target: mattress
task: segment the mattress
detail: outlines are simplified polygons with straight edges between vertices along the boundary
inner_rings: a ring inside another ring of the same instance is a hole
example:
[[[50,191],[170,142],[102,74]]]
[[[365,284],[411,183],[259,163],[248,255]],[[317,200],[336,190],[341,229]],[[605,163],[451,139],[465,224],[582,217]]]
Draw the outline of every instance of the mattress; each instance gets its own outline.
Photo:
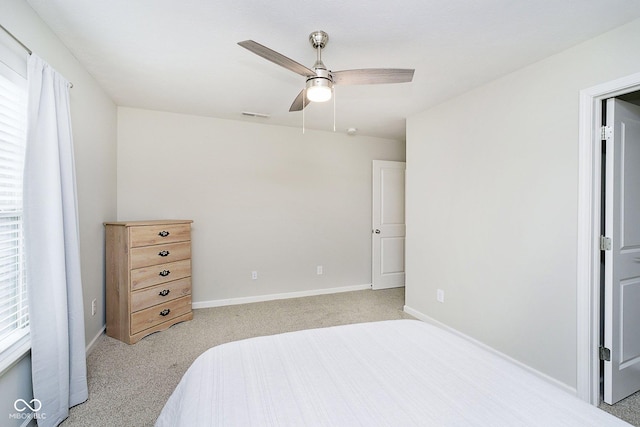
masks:
[[[508,361],[440,328],[415,320],[393,320],[300,331],[227,343],[208,350],[194,361],[167,402],[156,422],[156,427],[175,426],[401,426],[577,426],[628,426],[628,424],[562,390]]]

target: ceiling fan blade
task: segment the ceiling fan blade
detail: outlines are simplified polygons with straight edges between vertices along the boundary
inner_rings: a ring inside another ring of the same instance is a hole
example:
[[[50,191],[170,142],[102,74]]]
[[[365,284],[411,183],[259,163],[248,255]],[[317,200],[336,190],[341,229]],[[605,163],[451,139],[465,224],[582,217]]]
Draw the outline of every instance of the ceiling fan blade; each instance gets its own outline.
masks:
[[[264,58],[270,61],[305,77],[315,75],[316,72],[303,65],[281,54],[258,43],[252,40],[247,40],[245,41],[238,42],[239,45]]]
[[[293,102],[291,106],[289,111],[291,112],[300,111],[308,105],[310,101],[306,98],[305,94],[305,92],[304,88],[297,96]]]
[[[381,68],[379,69],[361,69],[337,71],[331,73],[333,78],[334,84],[345,85],[380,84],[403,83],[412,81],[415,69],[403,69]]]

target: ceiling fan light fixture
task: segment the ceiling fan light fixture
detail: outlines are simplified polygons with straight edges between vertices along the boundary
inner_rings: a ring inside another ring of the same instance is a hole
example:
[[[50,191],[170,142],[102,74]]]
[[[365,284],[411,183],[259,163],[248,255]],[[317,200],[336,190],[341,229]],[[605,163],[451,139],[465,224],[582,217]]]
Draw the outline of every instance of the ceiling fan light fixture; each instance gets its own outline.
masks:
[[[307,97],[309,101],[314,102],[325,102],[331,99],[331,88],[324,86],[315,86],[307,89]]]
[[[325,102],[331,99],[332,95],[332,83],[329,79],[325,78],[317,77],[307,80],[306,87],[306,93],[307,99],[311,102]]]

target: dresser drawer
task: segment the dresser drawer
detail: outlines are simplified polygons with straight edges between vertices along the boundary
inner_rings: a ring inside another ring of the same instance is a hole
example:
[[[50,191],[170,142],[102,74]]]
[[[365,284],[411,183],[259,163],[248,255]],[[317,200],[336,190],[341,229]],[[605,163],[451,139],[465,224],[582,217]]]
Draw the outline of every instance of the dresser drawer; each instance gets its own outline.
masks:
[[[190,232],[191,228],[190,224],[167,224],[163,225],[151,225],[147,226],[131,227],[130,232],[131,247],[145,246],[186,241],[190,240]]]
[[[191,278],[188,277],[168,282],[131,293],[131,311],[135,312],[160,304],[166,303],[172,300],[189,295],[191,295]]]
[[[191,294],[184,297],[172,300],[131,314],[131,333],[132,335],[187,313],[191,313]]]
[[[154,265],[162,264],[191,258],[191,241],[185,242],[133,248],[130,251],[131,268],[134,269]]]
[[[155,265],[131,270],[131,290],[133,291],[166,282],[177,280],[191,275],[191,259],[186,259],[171,263]]]

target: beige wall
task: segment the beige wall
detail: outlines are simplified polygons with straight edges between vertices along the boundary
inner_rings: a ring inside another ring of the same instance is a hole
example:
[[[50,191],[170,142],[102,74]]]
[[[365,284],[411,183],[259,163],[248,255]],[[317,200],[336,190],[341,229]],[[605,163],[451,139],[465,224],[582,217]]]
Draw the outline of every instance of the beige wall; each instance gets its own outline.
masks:
[[[80,64],[37,15],[24,0],[0,0],[0,22],[35,53],[50,64],[75,85],[70,93],[78,194],[78,204],[80,227],[81,261],[84,297],[85,333],[87,344],[100,332],[104,325],[104,235],[102,222],[116,218],[116,106]],[[14,369],[0,376],[0,393],[3,407],[11,408],[16,398],[31,398],[27,396],[16,396],[32,381],[28,362],[20,362]],[[91,317],[91,302],[94,298],[98,300],[98,313]],[[7,417],[8,411],[2,411],[2,417]]]
[[[371,203],[372,159],[404,160],[404,143],[360,136],[350,137],[340,133],[308,131],[303,135],[300,129],[119,107],[118,112],[118,220],[176,218],[193,219],[193,297],[195,303],[219,302],[230,299],[371,284]],[[316,275],[316,265],[324,265],[324,275]],[[258,271],[258,280],[251,280],[251,271]]]
[[[575,389],[576,385],[576,294],[578,146],[579,90],[640,71],[640,21],[635,21],[611,32],[509,75],[408,119],[407,151],[407,267],[406,303],[409,308],[439,321],[492,347]],[[445,290],[445,304],[436,302],[436,289]]]

